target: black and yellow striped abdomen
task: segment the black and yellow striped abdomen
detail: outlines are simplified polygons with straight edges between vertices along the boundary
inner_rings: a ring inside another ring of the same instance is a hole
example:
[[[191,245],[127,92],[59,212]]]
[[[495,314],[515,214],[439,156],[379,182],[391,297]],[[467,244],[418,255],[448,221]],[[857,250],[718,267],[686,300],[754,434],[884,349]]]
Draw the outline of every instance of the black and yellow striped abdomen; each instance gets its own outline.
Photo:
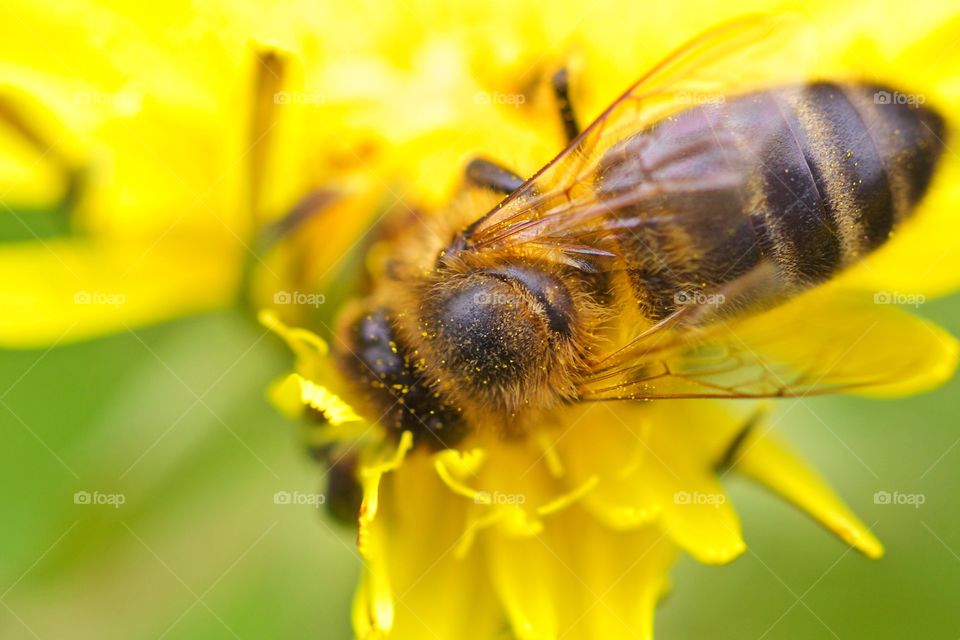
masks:
[[[656,320],[668,315],[692,295],[730,288],[763,265],[774,268],[779,290],[767,294],[785,296],[824,281],[881,245],[900,221],[908,217],[927,189],[943,148],[944,124],[939,115],[913,98],[876,85],[819,83],[753,93],[687,109],[616,145],[605,154],[597,167],[595,188],[599,197],[610,202],[641,185],[654,186],[653,195],[630,207],[612,208],[611,216],[643,219],[619,240],[618,251],[626,260],[631,284],[645,314]]]

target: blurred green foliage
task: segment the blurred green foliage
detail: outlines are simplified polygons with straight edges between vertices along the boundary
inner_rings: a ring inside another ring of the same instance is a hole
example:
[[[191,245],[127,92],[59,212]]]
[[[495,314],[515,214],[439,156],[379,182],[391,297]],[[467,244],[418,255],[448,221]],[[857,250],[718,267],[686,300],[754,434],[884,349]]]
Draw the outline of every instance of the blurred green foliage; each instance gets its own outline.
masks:
[[[46,351],[0,353],[0,481],[3,509],[0,554],[0,638],[114,639],[349,638],[349,596],[358,571],[352,536],[307,505],[275,505],[275,491],[318,492],[321,472],[301,450],[296,428],[279,416],[265,400],[265,386],[289,367],[289,356],[274,338],[240,312],[223,312]],[[898,402],[832,398],[780,402],[774,419],[778,431],[816,464],[887,545],[887,557],[876,563],[861,557],[779,500],[732,476],[726,482],[741,517],[750,551],[730,566],[712,568],[683,558],[674,574],[674,593],[662,604],[657,630],[659,639],[956,638],[960,633],[960,497],[960,410],[957,380],[936,392]],[[960,297],[926,304],[920,311],[960,334]],[[924,495],[923,506],[874,504],[876,491]],[[124,505],[74,504],[77,491],[123,494]]]

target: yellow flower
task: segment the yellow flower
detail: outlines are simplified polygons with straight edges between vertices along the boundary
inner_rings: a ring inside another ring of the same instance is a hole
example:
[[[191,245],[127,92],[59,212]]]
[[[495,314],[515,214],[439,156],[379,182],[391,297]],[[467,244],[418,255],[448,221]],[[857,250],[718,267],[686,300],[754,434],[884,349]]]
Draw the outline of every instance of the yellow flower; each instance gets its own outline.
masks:
[[[333,454],[334,469],[359,454],[358,479],[364,489],[358,539],[366,570],[354,604],[354,625],[361,638],[493,638],[505,619],[518,638],[577,638],[652,637],[653,610],[666,585],[668,571],[679,547],[705,563],[725,563],[745,551],[738,520],[718,480],[728,473],[724,463],[792,501],[848,543],[873,558],[884,552],[874,535],[834,496],[817,474],[769,435],[767,427],[753,430],[731,458],[729,447],[753,416],[737,416],[717,403],[690,401],[586,406],[552,415],[537,435],[517,443],[479,432],[456,448],[433,453],[411,449],[410,433],[398,442],[385,436],[380,425],[367,424],[342,399],[350,393],[327,360],[326,345],[311,332],[286,327],[267,312],[261,319],[285,338],[298,355],[298,372],[274,388],[276,402],[295,416],[298,404],[322,412],[326,423],[313,434],[322,444],[349,442]],[[853,358],[863,358],[892,338],[887,329],[901,330],[937,353],[928,361],[935,373],[916,372],[925,385],[949,373],[957,353],[951,340],[918,320],[911,327],[885,325],[866,339],[870,346]],[[331,387],[318,387],[311,379],[322,380]]]
[[[262,301],[291,282],[322,289],[339,272],[341,255],[390,204],[405,200],[435,208],[447,200],[465,156],[484,152],[529,175],[553,155],[561,142],[546,100],[498,107],[488,103],[492,96],[524,93],[544,71],[569,62],[576,70],[574,90],[582,116],[593,117],[628,83],[683,39],[733,15],[770,9],[762,0],[721,10],[706,2],[688,2],[659,14],[637,4],[614,2],[588,10],[574,2],[554,3],[547,11],[535,3],[495,2],[480,8],[441,8],[432,0],[345,7],[335,3],[177,2],[160,11],[77,0],[52,13],[30,3],[9,3],[2,29],[5,79],[0,86],[0,198],[20,241],[0,247],[0,271],[4,276],[0,345],[31,346],[83,338],[228,304],[239,296],[247,264],[255,265],[257,298]],[[865,75],[922,92],[942,106],[956,104],[955,55],[946,47],[953,32],[949,2],[934,3],[919,11],[889,3],[866,16],[844,3],[799,4],[798,9],[820,27],[823,67],[832,73]],[[311,191],[333,187],[362,200],[318,241],[316,233],[292,242],[297,248],[268,255],[258,243],[257,229],[289,211]],[[861,284],[903,289],[897,263],[930,264],[929,256],[944,256],[925,277],[924,292],[948,289],[959,254],[932,219],[912,242],[890,243],[887,258],[861,270]],[[71,233],[38,233],[40,213],[61,205]],[[77,296],[122,293],[124,305],[76,305]],[[308,265],[289,256],[311,254]]]
[[[323,444],[333,444],[331,478],[354,471],[363,491],[357,539],[365,570],[354,603],[354,628],[360,638],[494,638],[503,633],[516,638],[652,638],[654,607],[668,586],[668,571],[679,549],[708,564],[729,562],[745,551],[739,521],[719,482],[731,471],[748,476],[800,507],[849,544],[873,559],[884,553],[880,542],[843,504],[809,466],[776,441],[759,410],[691,400],[628,404],[591,404],[545,414],[536,432],[511,440],[479,430],[454,447],[434,452],[413,445],[410,431],[398,439],[372,420],[376,417],[327,360],[325,342],[303,329],[290,329],[269,312],[261,319],[286,339],[298,356],[298,372],[275,387],[275,401],[296,416],[298,404],[312,408],[311,421],[322,418],[309,432]],[[902,395],[935,386],[954,373],[957,343],[941,329],[893,308],[860,305],[864,291],[872,295],[880,288],[933,295],[955,287],[959,273],[954,267],[934,268],[952,255],[952,245],[940,242],[932,260],[926,249],[957,201],[956,158],[950,158],[916,222],[903,230],[886,248],[834,282],[747,323],[737,332],[745,338],[775,331],[798,337],[774,356],[787,362],[809,362],[812,376],[840,380],[847,374],[871,368],[899,372],[895,382],[871,390],[876,395]],[[855,53],[840,44],[830,63],[837,68],[857,68],[856,58],[878,42],[854,33]],[[895,86],[909,86],[906,67],[893,64],[876,73]],[[950,104],[947,82],[922,86],[941,106]],[[528,160],[515,158],[518,136],[510,136],[514,146],[501,152],[529,173]],[[898,42],[924,49],[916,32],[912,42],[900,34]],[[887,55],[909,65],[903,48]]]
[[[115,9],[91,2],[67,3],[58,14],[17,2],[0,31],[8,80],[0,87],[0,186],[8,212],[32,230],[27,209],[69,205],[69,233],[1,246],[0,344],[25,346],[90,336],[230,303],[248,287],[255,303],[275,308],[261,317],[297,354],[297,370],[271,390],[279,408],[322,424],[308,429],[315,447],[333,447],[331,479],[345,473],[361,485],[358,542],[365,569],[354,603],[354,625],[359,638],[515,638],[651,638],[654,606],[668,587],[668,571],[679,550],[707,563],[726,563],[745,551],[738,518],[719,483],[729,471],[745,474],[791,501],[869,557],[881,556],[882,546],[807,465],[774,440],[759,408],[693,400],[589,405],[546,414],[536,432],[509,442],[479,429],[456,447],[432,453],[380,428],[327,357],[330,315],[287,304],[278,294],[327,292],[331,303],[350,296],[358,263],[382,261],[384,248],[364,244],[365,231],[386,214],[415,208],[426,216],[442,214],[469,155],[486,154],[529,176],[563,144],[551,104],[532,91],[545,72],[570,63],[578,111],[593,118],[626,86],[681,41],[735,14],[771,8],[759,0],[721,10],[711,2],[688,1],[670,9],[618,1],[596,7],[570,0],[543,4],[503,1],[457,7],[425,0],[347,6],[336,3],[167,3],[160,7]],[[937,327],[892,307],[852,304],[861,292],[895,291],[931,296],[952,290],[960,277],[960,254],[951,235],[960,186],[958,157],[949,150],[934,186],[917,215],[886,246],[840,278],[746,324],[744,332],[794,331],[799,338],[777,358],[800,363],[817,353],[816,372],[842,379],[845,367],[872,364],[904,373],[877,393],[896,395],[927,389],[953,374],[957,343]],[[908,7],[886,2],[864,15],[851,3],[815,2],[800,6],[819,32],[819,72],[830,77],[864,76],[920,94],[953,120],[960,97],[958,55],[949,48],[959,24],[949,1]],[[257,234],[312,195],[329,205],[268,245]],[[116,305],[83,303],[101,294]],[[532,95],[529,103],[494,98]]]
[[[229,304],[239,297],[247,265],[253,264],[279,287],[276,267],[268,267],[256,234],[272,218],[280,216],[319,184],[330,184],[339,169],[360,163],[361,148],[373,153],[379,140],[366,132],[354,140],[348,126],[329,130],[326,119],[346,106],[332,99],[327,110],[312,103],[287,105],[281,96],[299,92],[326,68],[326,58],[339,47],[327,25],[336,22],[335,8],[295,2],[267,6],[227,2],[173,2],[159,8],[133,4],[120,6],[82,0],[61,5],[55,12],[31,3],[9,3],[2,28],[4,81],[0,85],[0,199],[16,240],[0,246],[0,273],[3,277],[0,345],[32,346],[80,339]],[[354,180],[365,185],[363,197],[374,198],[384,179],[373,171]],[[348,103],[364,98],[346,86]],[[58,216],[52,225],[42,218]]]

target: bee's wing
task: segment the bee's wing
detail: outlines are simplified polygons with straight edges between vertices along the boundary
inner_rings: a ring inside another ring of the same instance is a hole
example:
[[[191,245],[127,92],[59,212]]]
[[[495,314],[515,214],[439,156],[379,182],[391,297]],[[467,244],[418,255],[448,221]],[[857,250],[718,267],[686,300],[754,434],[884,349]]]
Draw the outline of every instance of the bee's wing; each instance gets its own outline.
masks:
[[[811,292],[764,313],[686,331],[655,331],[596,365],[583,382],[580,393],[583,400],[716,397],[729,398],[794,397],[840,392],[894,395],[915,392],[946,380],[954,370],[958,349],[956,340],[937,326],[888,304],[885,299],[866,299],[856,293],[829,287]]]
[[[529,244],[549,246],[572,254],[609,255],[594,239],[629,232],[630,219],[607,220],[605,214],[612,209],[632,205],[663,189],[665,185],[638,185],[623,197],[598,201],[593,191],[591,176],[604,153],[631,135],[642,132],[669,115],[703,102],[722,101],[723,97],[806,77],[812,47],[806,44],[812,33],[792,16],[753,16],[715,27],[684,45],[648,72],[615,101],[559,155],[491,211],[462,232],[463,250],[478,251]],[[742,179],[742,175],[719,175],[697,176],[698,185],[676,185],[680,188],[710,189],[712,185]],[[676,149],[678,154],[694,150]]]
[[[624,340],[616,351],[594,365],[578,388],[582,400],[682,398],[706,397],[745,398],[796,396],[842,391],[890,393],[913,391],[943,380],[952,370],[957,350],[956,342],[941,330],[894,307],[876,305],[826,286],[788,300],[777,296],[788,291],[779,269],[768,262],[751,269],[748,282],[733,281],[722,290],[699,292],[706,299],[685,305],[661,321]],[[462,250],[479,252],[533,246],[562,252],[571,262],[605,270],[624,270],[611,238],[634,233],[637,227],[671,217],[663,227],[732,228],[749,207],[718,209],[688,207],[680,211],[635,206],[668,190],[687,192],[718,190],[745,178],[743,166],[721,170],[723,162],[715,162],[710,173],[689,172],[689,180],[675,184],[635,184],[602,201],[595,195],[595,172],[605,154],[630,136],[651,131],[656,124],[706,98],[736,95],[808,78],[809,32],[790,18],[753,17],[714,28],[679,49],[633,85],[555,159],[462,234]],[[671,141],[672,148],[661,150],[665,162],[698,154],[702,150]],[[767,305],[783,303],[758,313],[736,314],[738,306],[750,304],[752,297]],[[711,296],[724,295],[728,301],[720,310],[712,307]],[[697,216],[696,220],[677,220],[677,216]],[[622,215],[608,215],[617,208]]]

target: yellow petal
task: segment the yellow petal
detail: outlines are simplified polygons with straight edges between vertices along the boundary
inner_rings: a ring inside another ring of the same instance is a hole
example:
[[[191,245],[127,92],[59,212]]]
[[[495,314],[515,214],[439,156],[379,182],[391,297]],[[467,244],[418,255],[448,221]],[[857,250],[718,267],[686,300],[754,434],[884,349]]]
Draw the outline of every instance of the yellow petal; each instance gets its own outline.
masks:
[[[464,531],[467,502],[449,491],[435,473],[431,458],[422,451],[410,455],[401,467],[384,476],[381,482],[378,513],[370,525],[370,546],[366,546],[364,580],[355,600],[354,622],[359,638],[421,639],[426,638],[458,638],[484,640],[494,637],[502,622],[502,615],[486,576],[482,558],[477,550],[461,557],[454,552]]]
[[[300,418],[303,414],[303,407],[301,387],[295,374],[290,374],[272,382],[268,388],[268,396],[272,403],[283,415],[292,420]]]
[[[713,469],[709,461],[695,461],[684,455],[683,449],[686,443],[675,438],[670,445],[654,446],[659,453],[647,466],[645,472],[637,478],[635,487],[644,482],[661,508],[661,525],[676,543],[698,560],[709,563],[727,563],[747,549],[741,535],[739,520],[726,495],[713,476]]]
[[[901,396],[931,389],[949,379],[957,366],[958,346],[956,339],[936,325],[899,308],[896,303],[910,303],[911,299],[897,298],[893,292],[859,294],[827,284],[767,313],[755,316],[731,327],[731,344],[741,350],[744,358],[766,363],[773,372],[772,382],[789,387],[794,393],[812,388],[833,388],[870,396]]]
[[[656,519],[676,544],[701,561],[715,563],[728,562],[744,551],[739,522],[725,494],[714,478],[712,470],[742,422],[742,418],[724,408],[720,402],[670,401],[650,403],[599,403],[570,411],[569,426],[562,430],[557,446],[572,483],[581,482],[594,473],[600,478],[597,486],[583,497],[583,505],[605,524],[618,529],[631,529]]]
[[[744,442],[735,464],[736,470],[763,484],[800,508],[843,540],[871,558],[879,558],[883,553],[883,547],[872,533],[846,506],[812,468],[772,438],[764,435],[757,435]]]
[[[59,341],[68,342],[129,329],[190,313],[224,306],[236,296],[238,252],[234,246],[225,246],[219,241],[202,242],[199,238],[188,241],[171,236],[157,242],[112,244],[82,239],[58,239],[0,246],[0,297],[4,311],[0,316],[0,344],[12,347],[34,347]]]
[[[575,600],[572,589],[568,588],[573,580],[566,575],[567,570],[563,562],[540,537],[510,538],[498,536],[492,537],[486,551],[490,566],[491,577],[497,593],[505,608],[515,635],[520,640],[538,640],[558,637],[562,627],[561,612],[574,610]]]
[[[162,234],[175,219],[186,226],[217,224],[213,215],[235,230],[244,215],[241,180],[246,167],[242,161],[249,142],[244,122],[252,102],[245,94],[246,65],[252,55],[245,43],[233,47],[229,30],[213,28],[220,19],[210,11],[183,3],[179,11],[170,6],[148,15],[131,8],[108,8],[93,2],[70,2],[56,13],[18,1],[0,28],[3,49],[16,52],[6,56],[6,77],[52,112],[58,123],[76,138],[68,155],[90,171],[89,193],[81,214],[85,227],[126,233],[138,229]],[[57,136],[51,138],[57,152],[66,141]]]
[[[543,532],[533,537],[507,537],[494,528],[484,534],[483,542],[498,595],[505,604],[515,636],[521,640],[564,638],[597,640],[609,638],[651,638],[654,606],[664,587],[666,574],[676,554],[668,536],[656,526],[647,526],[631,532],[616,532],[601,525],[582,509],[574,507],[552,517]]]
[[[652,520],[660,513],[660,506],[647,491],[638,491],[630,478],[643,477],[648,459],[647,449],[653,424],[649,405],[625,403],[617,405],[606,403],[583,406],[568,412],[562,425],[552,437],[556,441],[547,446],[556,448],[558,456],[572,484],[579,483],[596,474],[600,479],[595,489],[583,498],[583,505],[609,526],[620,529],[631,528]]]

